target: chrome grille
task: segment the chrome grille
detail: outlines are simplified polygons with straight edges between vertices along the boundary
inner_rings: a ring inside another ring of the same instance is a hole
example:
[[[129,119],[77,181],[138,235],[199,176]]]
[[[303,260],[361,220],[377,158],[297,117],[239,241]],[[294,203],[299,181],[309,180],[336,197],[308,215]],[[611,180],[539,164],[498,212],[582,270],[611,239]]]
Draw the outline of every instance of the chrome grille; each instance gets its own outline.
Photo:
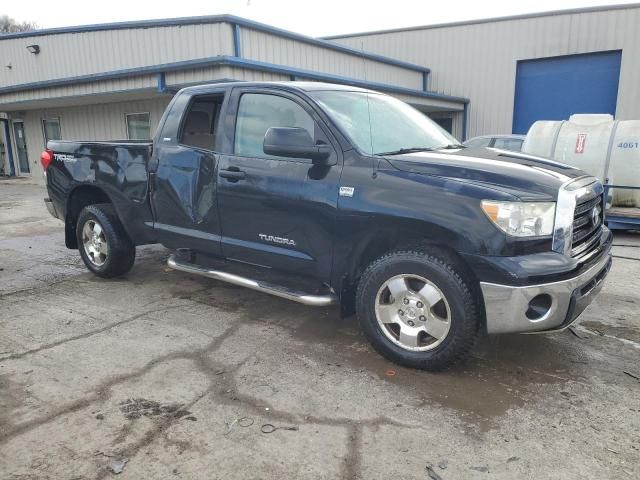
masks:
[[[579,199],[575,207],[572,234],[571,251],[571,256],[574,257],[585,255],[598,245],[603,223],[603,195],[596,195],[595,197]]]

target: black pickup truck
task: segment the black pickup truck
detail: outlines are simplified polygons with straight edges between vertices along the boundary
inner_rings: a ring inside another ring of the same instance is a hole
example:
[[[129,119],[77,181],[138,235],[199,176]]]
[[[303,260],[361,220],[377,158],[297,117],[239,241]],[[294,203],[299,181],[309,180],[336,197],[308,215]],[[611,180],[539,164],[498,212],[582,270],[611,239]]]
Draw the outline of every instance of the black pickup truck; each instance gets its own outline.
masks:
[[[189,87],[176,94],[163,116],[152,142],[105,142],[51,141],[40,158],[46,173],[49,199],[44,200],[51,214],[65,222],[66,246],[78,250],[87,268],[102,278],[125,274],[133,265],[136,245],[160,243],[173,251],[167,264],[174,269],[218,279],[317,307],[340,302],[343,315],[357,314],[361,327],[374,347],[387,358],[410,367],[437,370],[465,356],[480,333],[560,331],[570,325],[594,298],[610,268],[612,235],[604,224],[603,185],[582,171],[546,159],[494,149],[467,149],[423,114],[395,98],[364,89],[318,83],[292,82],[288,83],[234,83]]]

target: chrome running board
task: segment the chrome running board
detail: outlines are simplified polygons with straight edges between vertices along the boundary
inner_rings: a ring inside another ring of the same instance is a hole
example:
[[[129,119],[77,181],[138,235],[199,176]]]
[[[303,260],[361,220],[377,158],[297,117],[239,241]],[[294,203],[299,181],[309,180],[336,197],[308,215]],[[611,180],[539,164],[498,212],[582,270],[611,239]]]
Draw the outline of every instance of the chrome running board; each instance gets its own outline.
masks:
[[[264,282],[260,282],[223,271],[204,268],[191,263],[178,261],[172,253],[168,259],[167,264],[170,268],[192,274],[195,274],[222,281],[255,290],[311,306],[328,306],[337,303],[337,296],[332,293],[321,295],[313,295],[289,289],[285,287],[274,285]]]

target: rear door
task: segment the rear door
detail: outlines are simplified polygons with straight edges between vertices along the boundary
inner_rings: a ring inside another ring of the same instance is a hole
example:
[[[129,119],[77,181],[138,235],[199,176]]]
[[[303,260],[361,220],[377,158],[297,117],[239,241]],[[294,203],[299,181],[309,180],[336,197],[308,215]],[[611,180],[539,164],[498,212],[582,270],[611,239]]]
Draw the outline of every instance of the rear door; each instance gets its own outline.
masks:
[[[222,254],[230,259],[325,280],[329,280],[333,245],[335,218],[337,211],[338,186],[342,165],[338,147],[329,130],[309,103],[296,95],[276,89],[237,88],[229,98],[229,125],[225,128],[228,132],[230,153],[220,156],[218,174],[218,203],[222,233]],[[263,153],[264,134],[271,127],[301,127],[307,130],[316,143],[324,143],[332,146],[331,160],[334,166],[315,167],[310,159],[276,157]]]
[[[215,175],[218,159],[216,134],[225,97],[225,89],[192,96],[183,94],[172,103],[161,133],[155,142],[153,158],[150,164],[154,225],[159,241],[170,248],[188,248],[214,255],[220,255],[220,225],[217,206]]]
[[[30,175],[30,168],[27,147],[26,135],[24,127],[24,122],[21,120],[14,120],[13,125],[15,142],[18,160],[18,169],[20,175]]]

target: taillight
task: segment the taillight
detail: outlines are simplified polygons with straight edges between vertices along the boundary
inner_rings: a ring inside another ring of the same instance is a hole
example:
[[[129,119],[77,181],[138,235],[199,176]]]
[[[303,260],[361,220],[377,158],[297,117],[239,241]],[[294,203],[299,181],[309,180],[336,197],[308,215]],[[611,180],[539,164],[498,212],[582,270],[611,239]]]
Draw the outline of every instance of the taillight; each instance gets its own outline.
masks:
[[[44,150],[41,154],[40,159],[43,169],[46,172],[47,169],[53,160],[53,152],[49,150]]]

